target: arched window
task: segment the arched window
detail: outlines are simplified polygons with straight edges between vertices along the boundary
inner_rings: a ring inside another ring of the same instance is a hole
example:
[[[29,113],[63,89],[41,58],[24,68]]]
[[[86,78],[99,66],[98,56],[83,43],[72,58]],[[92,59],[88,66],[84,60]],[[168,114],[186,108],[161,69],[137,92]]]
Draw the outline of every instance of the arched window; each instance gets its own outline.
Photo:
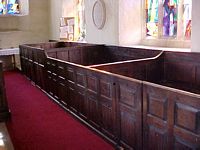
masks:
[[[150,38],[168,38],[181,40],[180,39],[186,40],[191,38],[191,25],[192,17],[191,19],[192,13],[192,0],[145,0],[146,18],[146,36]]]
[[[77,9],[77,18],[76,16],[77,20],[77,22],[78,30],[77,28],[78,32],[78,39],[76,40],[83,41],[85,40],[86,29],[85,16],[85,9],[84,0],[77,0],[77,5],[76,3]]]

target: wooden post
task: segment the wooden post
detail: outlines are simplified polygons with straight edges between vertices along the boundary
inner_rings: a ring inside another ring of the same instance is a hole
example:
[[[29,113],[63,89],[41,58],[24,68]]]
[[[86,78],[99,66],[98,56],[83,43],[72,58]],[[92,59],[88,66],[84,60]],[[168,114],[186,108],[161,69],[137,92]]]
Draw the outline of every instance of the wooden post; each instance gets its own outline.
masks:
[[[7,103],[6,93],[5,89],[5,85],[3,73],[3,64],[0,60],[0,122],[5,121],[10,117],[10,113]]]

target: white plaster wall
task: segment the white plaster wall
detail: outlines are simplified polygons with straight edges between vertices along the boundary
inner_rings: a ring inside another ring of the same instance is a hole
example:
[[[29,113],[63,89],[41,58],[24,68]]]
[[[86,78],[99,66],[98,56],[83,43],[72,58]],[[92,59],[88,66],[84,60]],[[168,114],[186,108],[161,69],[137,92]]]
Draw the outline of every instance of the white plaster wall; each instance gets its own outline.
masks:
[[[142,5],[142,1],[140,0],[119,0],[119,44],[122,45],[130,45],[139,44],[141,40],[142,24]]]
[[[76,12],[75,9],[76,9],[75,6],[76,3],[74,2],[77,0],[50,0],[50,31],[50,39],[53,40],[59,40],[60,38],[60,18],[63,17],[74,17]]]
[[[118,19],[119,21],[118,13],[118,9],[119,5],[118,4],[118,0],[104,0],[106,8],[106,21],[104,27],[100,30],[95,27],[92,20],[92,9],[95,2],[95,0],[85,0],[85,6],[86,24],[86,42],[90,43],[94,43],[103,44],[101,43],[113,45],[118,45],[119,41],[118,36],[119,33],[118,28]]]
[[[62,16],[65,17],[75,17],[76,9],[76,1],[78,0],[63,0],[62,5]]]
[[[94,4],[96,0],[85,0],[85,6],[86,26],[86,42],[91,43],[100,43],[113,44],[117,45],[119,40],[118,37],[118,0],[104,0],[106,7],[106,12],[107,16],[106,17],[106,22],[104,28],[100,30],[95,27],[92,20],[92,12],[93,4]],[[59,40],[59,35],[60,17],[73,17],[76,12],[75,3],[76,5],[75,0],[50,0],[50,39],[57,40]]]
[[[200,0],[193,0],[192,3],[192,51],[195,52],[200,52],[200,28],[199,30],[200,26]]]
[[[59,40],[60,32],[60,19],[62,16],[62,1],[64,0],[50,0],[49,6],[50,12],[50,22],[49,20],[50,24],[49,22],[50,26],[50,35],[49,39],[54,40]]]
[[[30,43],[35,43],[48,41],[49,37],[49,0],[29,0],[29,15],[25,16],[15,17],[0,17],[0,48],[3,48],[18,47],[19,44]],[[16,30],[14,31],[11,30]]]
[[[142,30],[140,25],[142,24],[140,16],[143,16],[139,9],[143,9],[141,0],[104,0],[106,5],[107,15],[105,26],[102,30],[98,30],[94,25],[92,21],[92,7],[95,1],[96,0],[85,0],[86,14],[86,21],[87,33],[86,38],[87,42],[92,43],[102,43],[119,45],[128,45],[137,44],[140,40],[142,38],[141,31]],[[50,0],[51,18],[50,39],[59,39],[59,19],[62,15],[65,16],[71,16],[67,9],[72,10],[71,4],[73,0]],[[200,45],[199,38],[200,32],[199,28],[200,24],[200,10],[199,8],[200,4],[200,0],[193,0],[193,5],[192,28],[192,40],[191,38],[192,51],[200,51]],[[189,47],[190,43],[189,42],[185,46],[182,44],[178,47]],[[166,47],[174,46],[168,42],[167,42]],[[154,44],[159,46],[160,42],[154,43]],[[65,6],[62,8],[62,1]],[[149,45],[148,42],[144,44]]]

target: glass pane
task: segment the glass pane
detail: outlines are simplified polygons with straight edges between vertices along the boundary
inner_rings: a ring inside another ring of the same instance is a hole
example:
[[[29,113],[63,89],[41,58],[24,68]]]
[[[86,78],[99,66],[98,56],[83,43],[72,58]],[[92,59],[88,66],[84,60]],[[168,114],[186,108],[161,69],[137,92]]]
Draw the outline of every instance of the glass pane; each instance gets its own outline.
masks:
[[[146,0],[146,24],[147,36],[156,36],[154,37],[158,36],[158,0]]]
[[[18,0],[8,0],[7,9],[7,13],[10,14],[19,14],[19,4]]]
[[[177,6],[178,6],[177,0],[163,0],[164,13],[163,20],[163,35],[166,36],[176,36],[177,34],[177,8],[178,10]]]
[[[190,39],[191,37],[191,30],[192,26],[191,28],[192,14],[192,0],[184,0],[184,11],[183,15],[184,29],[184,34],[187,39]]]
[[[7,13],[6,12],[6,1],[4,0],[0,0],[0,15]]]
[[[85,11],[84,0],[78,0],[77,7],[77,17],[78,21],[77,19],[78,31],[78,40],[80,41],[84,41],[85,39],[86,29],[85,24],[86,26],[85,21]]]

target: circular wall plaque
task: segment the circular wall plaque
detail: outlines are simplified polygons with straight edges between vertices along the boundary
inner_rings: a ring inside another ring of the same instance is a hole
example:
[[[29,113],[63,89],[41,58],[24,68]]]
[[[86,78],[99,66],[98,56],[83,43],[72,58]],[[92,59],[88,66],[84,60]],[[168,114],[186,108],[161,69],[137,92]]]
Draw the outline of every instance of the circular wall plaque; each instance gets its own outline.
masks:
[[[97,0],[94,4],[93,6],[92,15],[93,22],[95,26],[99,29],[102,29],[104,26],[106,19],[106,10],[104,1],[100,0]]]

